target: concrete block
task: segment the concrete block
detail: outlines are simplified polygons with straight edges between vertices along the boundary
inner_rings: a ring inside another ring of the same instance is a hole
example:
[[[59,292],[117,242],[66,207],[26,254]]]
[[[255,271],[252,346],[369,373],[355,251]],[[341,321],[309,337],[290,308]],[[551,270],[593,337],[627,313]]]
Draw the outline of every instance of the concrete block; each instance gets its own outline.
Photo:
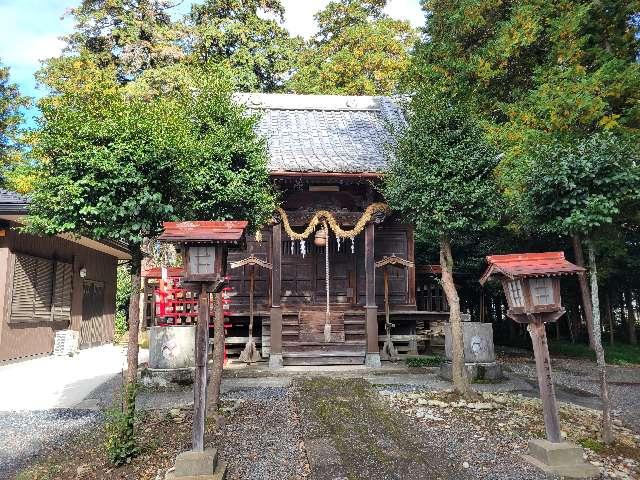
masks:
[[[565,478],[576,479],[591,479],[600,477],[600,469],[585,461],[583,457],[583,450],[578,446],[569,442],[553,443],[543,439],[529,440],[529,446],[528,455],[523,455],[524,459],[546,473],[561,476]]]
[[[154,369],[177,369],[195,367],[195,326],[169,326],[167,327],[155,326],[150,328],[149,351],[149,368]]]
[[[467,371],[468,379],[472,382],[480,380],[493,381],[501,381],[504,377],[501,365],[494,362],[492,363],[466,363],[465,367]],[[452,362],[444,362],[440,368],[439,376],[450,381],[452,380]]]
[[[140,371],[140,383],[145,386],[160,389],[167,389],[169,390],[191,385],[194,383],[195,377],[195,367],[191,368],[169,369],[157,369],[145,368]]]
[[[194,475],[179,477],[175,476],[175,471],[171,471],[166,474],[165,480],[224,480],[226,476],[226,462],[222,461],[219,461],[214,473],[209,475]]]
[[[269,368],[272,369],[279,369],[283,367],[283,359],[282,354],[278,354],[272,353],[269,356]]]
[[[381,363],[380,354],[378,353],[371,353],[367,352],[365,358],[365,366],[371,368],[379,368],[381,367]]]
[[[217,459],[218,458],[217,449],[211,448],[203,451],[204,452],[194,451],[188,451],[180,453],[176,458],[175,467],[175,474],[176,478],[180,478],[190,476],[213,475],[216,469]]]
[[[462,322],[464,346],[465,363],[492,363],[496,361],[493,339],[493,331],[491,323],[467,322]],[[452,360],[452,348],[451,325],[447,322],[444,326],[445,340],[445,352],[447,360]]]

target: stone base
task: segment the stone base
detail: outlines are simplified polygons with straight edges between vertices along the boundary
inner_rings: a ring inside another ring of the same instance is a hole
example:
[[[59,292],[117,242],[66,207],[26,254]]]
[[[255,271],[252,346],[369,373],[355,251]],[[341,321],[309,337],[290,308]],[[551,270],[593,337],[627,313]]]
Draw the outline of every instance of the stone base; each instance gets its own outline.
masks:
[[[365,360],[365,366],[371,368],[379,368],[381,367],[381,363],[380,354],[378,353],[366,353]]]
[[[283,367],[283,359],[282,354],[277,354],[271,353],[269,356],[269,368],[272,369],[279,369]]]
[[[164,480],[223,480],[226,473],[226,462],[218,462],[217,450],[212,448],[202,452],[192,451],[183,452],[176,457],[175,468],[167,473]]]
[[[495,362],[490,363],[465,363],[469,382],[479,381],[501,381],[504,377],[501,366]],[[452,380],[452,362],[444,362],[440,368],[439,376],[450,381]]]
[[[569,442],[554,443],[541,439],[529,440],[529,446],[528,455],[522,455],[525,460],[548,474],[558,475],[570,479],[589,479],[600,478],[600,469],[585,461],[583,457],[583,449]]]
[[[140,373],[140,383],[147,387],[162,389],[172,389],[192,385],[195,379],[195,368],[160,369],[144,368]]]

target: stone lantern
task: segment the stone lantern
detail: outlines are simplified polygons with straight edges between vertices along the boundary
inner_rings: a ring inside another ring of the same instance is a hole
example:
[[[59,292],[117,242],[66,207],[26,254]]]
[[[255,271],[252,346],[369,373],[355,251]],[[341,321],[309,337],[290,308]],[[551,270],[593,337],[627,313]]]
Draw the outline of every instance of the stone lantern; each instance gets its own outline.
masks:
[[[481,285],[493,277],[501,282],[508,304],[507,315],[516,322],[525,323],[531,336],[545,421],[547,440],[530,440],[529,445],[529,455],[525,458],[546,472],[574,478],[591,478],[599,474],[599,469],[584,461],[582,448],[562,440],[545,327],[545,323],[557,321],[566,311],[561,305],[560,284],[560,276],[585,272],[584,268],[575,265],[565,260],[563,252],[491,255],[486,258],[489,265],[480,280]]]
[[[198,291],[198,319],[196,329],[196,365],[194,389],[194,407],[192,441],[192,450],[178,455],[174,471],[169,474],[168,479],[197,478],[204,480],[224,477],[225,463],[217,463],[217,452],[213,449],[204,450],[204,432],[206,411],[207,359],[209,336],[209,293],[220,293],[225,284],[228,247],[242,248],[245,244],[245,231],[248,221],[189,221],[187,222],[164,222],[164,231],[158,241],[175,244],[182,251],[184,271],[183,282]]]

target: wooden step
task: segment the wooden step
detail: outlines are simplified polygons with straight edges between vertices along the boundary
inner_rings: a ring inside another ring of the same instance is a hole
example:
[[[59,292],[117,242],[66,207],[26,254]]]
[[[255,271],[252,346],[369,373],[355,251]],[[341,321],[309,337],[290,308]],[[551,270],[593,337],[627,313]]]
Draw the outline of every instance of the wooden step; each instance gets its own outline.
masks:
[[[300,366],[309,365],[313,366],[318,365],[364,365],[365,357],[364,353],[360,354],[353,352],[312,352],[307,352],[283,353],[283,365],[296,365]]]

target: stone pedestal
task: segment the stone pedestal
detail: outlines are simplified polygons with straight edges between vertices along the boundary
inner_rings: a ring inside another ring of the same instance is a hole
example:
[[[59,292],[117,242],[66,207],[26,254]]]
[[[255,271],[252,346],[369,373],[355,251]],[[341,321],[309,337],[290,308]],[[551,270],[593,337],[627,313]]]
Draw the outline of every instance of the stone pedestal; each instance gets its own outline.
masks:
[[[150,328],[149,355],[149,368],[161,370],[180,369],[191,368],[195,367],[195,326],[155,326]]]
[[[282,354],[276,353],[271,353],[269,356],[269,368],[272,369],[279,369],[283,367],[283,358]]]
[[[217,449],[207,449],[202,452],[192,451],[183,452],[177,456],[174,468],[167,473],[164,480],[224,480],[226,471],[226,463],[218,461]]]
[[[378,353],[367,353],[365,357],[365,366],[371,368],[380,368],[381,366],[381,361],[380,354]]]
[[[463,332],[465,365],[468,375],[469,381],[482,380],[498,381],[503,378],[502,369],[496,362],[493,340],[493,333],[492,324],[488,323],[470,322],[466,321],[462,322]],[[452,376],[451,368],[452,368],[451,362],[453,357],[452,346],[451,325],[448,323],[444,325],[445,341],[445,352],[447,360],[441,368],[440,375],[444,378],[451,380]]]
[[[523,455],[523,458],[530,463],[548,474],[558,475],[564,478],[577,479],[585,479],[600,478],[600,469],[585,461],[583,457],[583,451],[580,447],[568,442],[554,443],[541,439],[529,440],[529,446],[528,455]]]

